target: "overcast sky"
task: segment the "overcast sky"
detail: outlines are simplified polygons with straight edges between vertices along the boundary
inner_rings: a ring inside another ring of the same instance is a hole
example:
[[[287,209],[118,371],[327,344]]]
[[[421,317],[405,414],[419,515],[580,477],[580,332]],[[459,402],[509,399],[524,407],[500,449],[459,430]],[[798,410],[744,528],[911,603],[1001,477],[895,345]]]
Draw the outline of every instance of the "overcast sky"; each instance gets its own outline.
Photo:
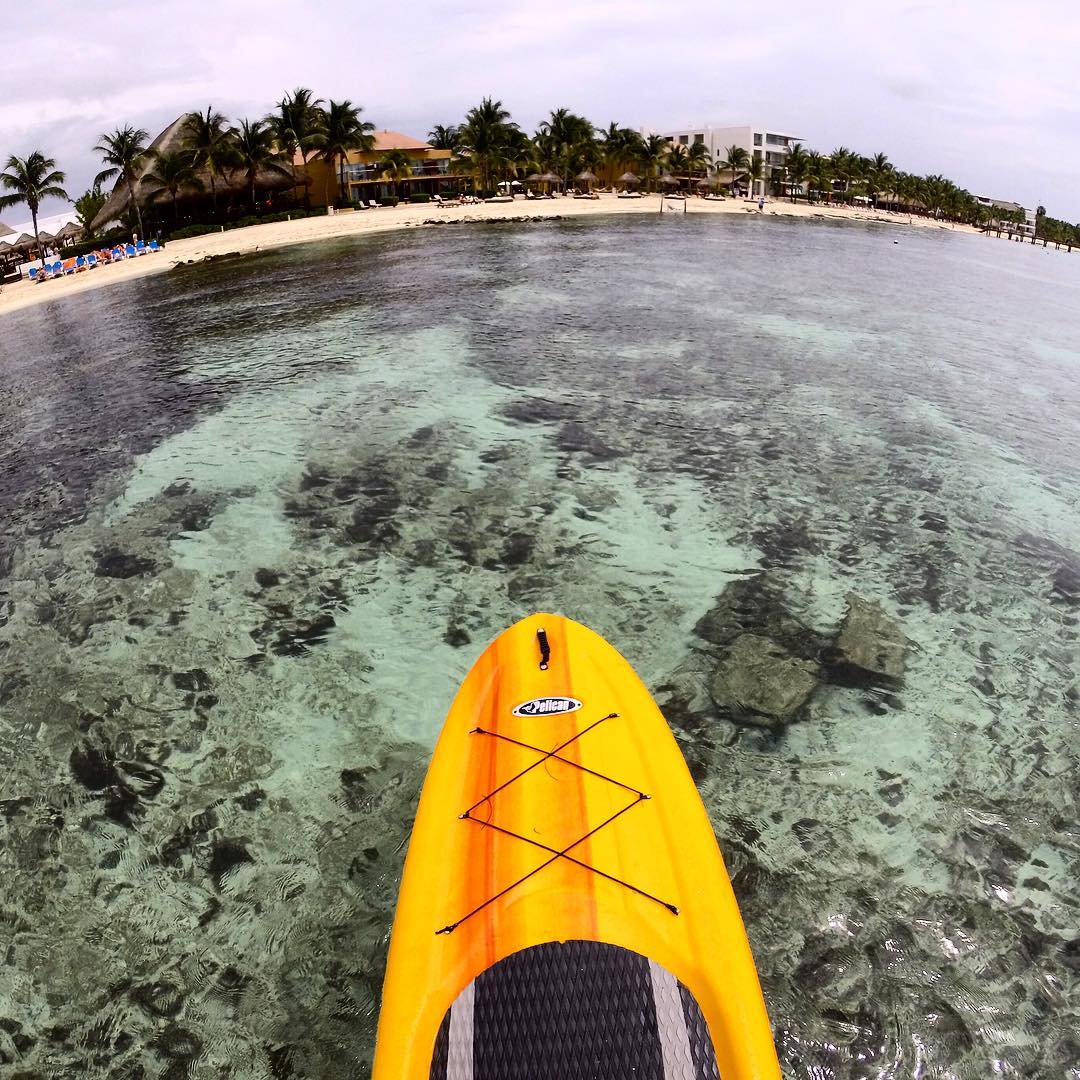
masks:
[[[827,152],[842,144],[868,155],[881,150],[900,168],[918,173],[941,172],[969,191],[1046,207],[1054,215],[1080,222],[1080,76],[1080,11],[1073,1],[917,0],[679,4],[651,0],[407,2],[387,5],[328,0],[312,6],[297,0],[112,0],[101,3],[6,3],[0,22],[6,49],[0,95],[0,156],[44,150],[67,172],[69,194],[81,194],[100,167],[91,149],[100,133],[129,122],[156,134],[181,113],[211,103],[231,117],[263,115],[284,92],[303,84],[325,98],[351,98],[376,125],[423,136],[434,123],[454,123],[485,94],[499,98],[528,132],[554,107],[565,106],[604,126],[612,120],[634,128],[751,122],[803,137],[808,147]]]

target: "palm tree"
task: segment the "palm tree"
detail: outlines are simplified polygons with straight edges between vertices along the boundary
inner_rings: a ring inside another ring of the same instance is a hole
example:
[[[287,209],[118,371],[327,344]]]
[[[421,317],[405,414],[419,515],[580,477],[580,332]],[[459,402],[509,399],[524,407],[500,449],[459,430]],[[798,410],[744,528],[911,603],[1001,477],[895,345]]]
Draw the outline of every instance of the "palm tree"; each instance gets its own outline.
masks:
[[[70,200],[61,185],[65,182],[65,174],[55,169],[56,161],[46,157],[39,151],[34,151],[23,160],[13,155],[8,158],[4,172],[0,174],[0,187],[13,194],[0,196],[0,210],[22,203],[27,205],[31,213],[35,238],[38,244],[38,251],[44,268],[44,254],[39,238],[37,216],[41,199],[48,197]]]
[[[764,161],[760,155],[754,154],[750,160],[747,169],[747,174],[748,178],[751,182],[751,194],[753,194],[753,184],[763,180],[764,176]]]
[[[192,153],[194,167],[209,173],[213,210],[217,213],[216,184],[217,178],[235,166],[237,159],[234,142],[234,132],[227,124],[226,117],[209,106],[205,113],[193,112],[188,115],[184,124],[184,147]]]
[[[545,136],[554,151],[558,171],[565,181],[582,168],[596,164],[599,156],[593,127],[587,119],[572,113],[567,108],[559,108],[552,111],[548,119],[539,125],[537,136]]]
[[[726,158],[717,164],[719,171],[731,171],[731,180],[729,186],[734,186],[739,176],[748,169],[750,161],[750,155],[745,149],[737,145],[732,145],[725,150]]]
[[[807,180],[811,189],[815,189],[821,194],[826,193],[826,188],[831,194],[832,168],[830,159],[816,152],[812,151],[807,154],[807,163],[808,171]],[[809,200],[812,201],[812,194]]]
[[[205,187],[197,172],[191,151],[163,152],[151,151],[152,165],[142,178],[140,185],[154,197],[171,196],[175,222],[179,223],[178,206],[178,196],[181,190],[185,188],[201,191]]]
[[[479,179],[482,190],[489,190],[493,181],[494,169],[507,141],[509,130],[518,130],[516,125],[511,122],[509,112],[503,108],[502,103],[486,97],[482,99],[481,104],[471,109],[467,115],[464,125],[459,130],[459,152],[470,159],[474,174]]]
[[[642,140],[640,135],[631,129],[619,126],[616,122],[611,122],[606,130],[600,132],[601,137],[600,150],[609,186],[613,186],[616,176],[623,172],[640,154]]]
[[[375,145],[373,124],[360,119],[361,108],[353,105],[349,100],[338,102],[331,100],[325,114],[325,127],[316,137],[318,148],[317,156],[325,162],[327,167],[324,195],[325,202],[329,205],[329,177],[336,163],[338,170],[339,196],[343,196],[345,187],[344,163],[350,151],[372,152]]]
[[[428,142],[434,149],[457,151],[459,140],[459,128],[454,125],[442,125],[436,124],[428,134]]]
[[[670,146],[666,158],[666,167],[675,178],[679,179],[681,174],[688,175],[689,167],[688,162],[689,156],[687,147],[677,144]]]
[[[263,120],[250,121],[245,118],[233,132],[232,145],[235,157],[235,168],[244,168],[252,207],[256,209],[256,181],[260,170],[275,172],[283,176],[291,175],[292,169],[282,161],[281,152],[275,144],[274,133],[269,124]]]
[[[383,155],[382,162],[383,170],[381,175],[385,179],[394,181],[397,186],[403,181],[409,181],[413,175],[413,161],[403,149],[396,148],[390,150]],[[401,194],[399,186],[398,191],[399,198]]]
[[[807,179],[809,174],[809,167],[808,156],[799,143],[794,143],[790,148],[785,160],[785,168],[790,189],[792,203],[796,201],[797,191]]]
[[[91,236],[91,224],[106,202],[106,197],[97,184],[74,200],[74,204],[80,228],[87,239]]]
[[[895,170],[885,153],[879,151],[869,161],[866,175],[873,198],[875,209],[877,205],[877,195],[895,180]]]
[[[668,140],[662,136],[653,134],[647,137],[639,150],[641,167],[646,179],[646,189],[651,190],[655,179],[666,159],[670,146]]]
[[[858,176],[858,165],[856,157],[847,147],[840,146],[829,156],[831,168],[831,178],[842,182],[845,196],[852,180]]]
[[[692,184],[694,178],[698,173],[705,174],[711,164],[711,155],[704,141],[697,140],[687,149],[686,162],[686,167],[689,180]]]
[[[502,147],[497,155],[497,164],[507,179],[514,180],[520,171],[524,176],[534,163],[535,149],[532,140],[515,125],[507,129]]]
[[[100,154],[107,167],[95,177],[94,184],[98,185],[121,175],[127,188],[129,199],[135,210],[140,236],[144,234],[141,212],[134,186],[135,171],[144,161],[147,150],[146,144],[149,137],[146,131],[128,125],[109,134],[103,134],[94,150]]]
[[[299,152],[306,172],[308,156],[316,148],[323,125],[324,114],[321,108],[322,99],[314,99],[312,90],[299,86],[290,94],[285,94],[277,106],[278,111],[265,118],[273,131],[275,141],[283,153],[292,161],[295,153]]]

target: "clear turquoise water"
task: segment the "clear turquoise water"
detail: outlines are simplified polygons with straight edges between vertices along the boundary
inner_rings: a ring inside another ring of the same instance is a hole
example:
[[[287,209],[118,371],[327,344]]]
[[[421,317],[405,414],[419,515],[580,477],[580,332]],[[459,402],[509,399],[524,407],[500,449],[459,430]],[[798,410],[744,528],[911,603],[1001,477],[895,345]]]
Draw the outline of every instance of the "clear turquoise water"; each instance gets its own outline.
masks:
[[[423,768],[453,691],[484,644],[516,617],[543,607],[591,624],[623,651],[666,705],[716,827],[748,923],[786,1074],[793,1077],[1078,1077],[1080,509],[1080,261],[968,235],[776,221],[688,217],[445,229],[286,251],[180,271],[5,317],[0,345],[0,1071],[5,1077],[340,1078],[366,1075],[398,874]],[[820,685],[801,721],[775,733],[719,716],[702,690],[718,655],[693,629],[735,587],[740,626],[763,635],[783,623],[813,652],[835,635],[849,591],[880,603],[913,642],[902,687]]]

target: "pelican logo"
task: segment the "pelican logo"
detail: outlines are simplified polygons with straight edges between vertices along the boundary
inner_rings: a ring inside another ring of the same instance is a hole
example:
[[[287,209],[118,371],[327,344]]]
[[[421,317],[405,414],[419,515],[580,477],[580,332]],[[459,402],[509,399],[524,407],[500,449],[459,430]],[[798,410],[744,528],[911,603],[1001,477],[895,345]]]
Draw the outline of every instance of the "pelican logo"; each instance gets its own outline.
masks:
[[[532,699],[524,702],[513,708],[512,715],[519,717],[534,717],[556,715],[573,712],[582,708],[582,702],[570,697],[552,696]]]

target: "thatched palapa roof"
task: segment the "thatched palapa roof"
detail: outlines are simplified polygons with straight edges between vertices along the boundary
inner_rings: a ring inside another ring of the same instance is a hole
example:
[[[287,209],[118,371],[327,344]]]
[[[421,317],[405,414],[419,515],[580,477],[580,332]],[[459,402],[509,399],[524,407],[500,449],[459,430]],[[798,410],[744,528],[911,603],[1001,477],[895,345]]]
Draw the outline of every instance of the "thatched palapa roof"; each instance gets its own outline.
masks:
[[[280,163],[282,171],[262,169],[256,177],[256,187],[260,190],[284,190],[310,184],[310,177],[283,159]],[[90,224],[91,231],[96,232],[111,222],[119,220],[131,209],[127,186],[122,177],[118,177],[116,184],[103,207]],[[149,149],[162,153],[175,153],[184,150],[184,126],[189,113],[179,117],[153,140]],[[241,168],[224,176],[218,176],[215,181],[219,197],[226,197],[230,194],[246,194],[248,190],[247,169]],[[154,169],[153,155],[147,155],[137,170],[136,189],[144,210],[152,197],[151,193],[140,190],[142,177]],[[199,170],[199,176],[206,186],[206,192],[190,192],[189,197],[196,195],[201,198],[209,198],[210,180],[208,170]]]

